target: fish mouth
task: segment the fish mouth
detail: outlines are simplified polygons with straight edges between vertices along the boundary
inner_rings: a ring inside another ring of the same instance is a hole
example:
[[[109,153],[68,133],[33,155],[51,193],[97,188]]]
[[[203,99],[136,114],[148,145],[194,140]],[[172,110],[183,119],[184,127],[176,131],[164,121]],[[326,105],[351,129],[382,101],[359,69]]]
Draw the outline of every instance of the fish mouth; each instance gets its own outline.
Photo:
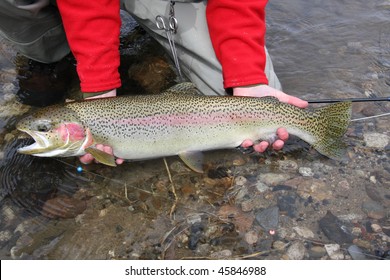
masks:
[[[32,137],[35,142],[33,144],[23,147],[19,148],[17,151],[22,154],[32,155],[36,155],[38,156],[43,153],[45,153],[49,151],[51,151],[57,147],[53,147],[52,143],[49,142],[46,136],[27,129],[17,128],[21,131],[28,134],[28,135]]]

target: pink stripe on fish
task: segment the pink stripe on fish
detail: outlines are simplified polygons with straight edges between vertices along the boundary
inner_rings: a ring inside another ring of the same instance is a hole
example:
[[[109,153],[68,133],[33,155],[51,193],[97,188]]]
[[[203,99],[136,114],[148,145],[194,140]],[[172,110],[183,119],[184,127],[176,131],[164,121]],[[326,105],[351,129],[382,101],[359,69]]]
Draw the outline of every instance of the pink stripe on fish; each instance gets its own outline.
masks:
[[[114,120],[110,120],[110,123],[120,125],[150,126],[151,125],[177,126],[184,125],[206,125],[212,123],[218,122],[222,123],[243,122],[252,121],[258,119],[258,117],[251,115],[244,115],[243,113],[229,114],[221,112],[217,112],[209,115],[190,114],[174,115],[158,115],[145,117],[126,119]]]

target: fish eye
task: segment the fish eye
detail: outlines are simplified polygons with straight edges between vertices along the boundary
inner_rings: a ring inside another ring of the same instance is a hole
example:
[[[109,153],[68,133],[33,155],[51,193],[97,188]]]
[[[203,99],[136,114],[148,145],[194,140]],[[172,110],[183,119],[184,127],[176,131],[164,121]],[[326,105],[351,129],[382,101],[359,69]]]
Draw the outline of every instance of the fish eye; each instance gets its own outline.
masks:
[[[51,127],[50,123],[40,123],[36,125],[36,130],[40,132],[48,132],[51,128]]]

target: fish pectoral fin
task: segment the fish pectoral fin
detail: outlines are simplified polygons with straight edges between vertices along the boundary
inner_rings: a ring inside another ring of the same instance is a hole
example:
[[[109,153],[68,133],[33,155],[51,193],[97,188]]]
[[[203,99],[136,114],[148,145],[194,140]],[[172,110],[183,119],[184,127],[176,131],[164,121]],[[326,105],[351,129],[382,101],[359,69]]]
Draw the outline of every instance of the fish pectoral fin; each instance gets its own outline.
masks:
[[[189,152],[184,152],[179,154],[179,156],[186,165],[191,169],[196,172],[200,173],[204,173],[203,167],[203,163],[204,157],[203,153],[199,151],[193,151]]]
[[[93,147],[89,147],[84,150],[88,153],[89,153],[99,162],[106,165],[115,167],[116,166],[115,157],[112,155],[100,150]]]

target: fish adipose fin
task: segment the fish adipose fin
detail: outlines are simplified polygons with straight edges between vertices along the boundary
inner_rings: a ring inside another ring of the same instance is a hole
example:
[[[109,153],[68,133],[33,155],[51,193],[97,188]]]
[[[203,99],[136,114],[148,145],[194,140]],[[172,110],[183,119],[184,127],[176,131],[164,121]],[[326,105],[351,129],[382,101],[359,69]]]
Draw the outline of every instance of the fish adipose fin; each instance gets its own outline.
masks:
[[[345,133],[347,129],[350,122],[351,114],[351,102],[339,102],[322,108],[316,109],[314,114],[318,117],[318,122],[314,132],[317,136],[317,140],[312,144],[315,149],[322,154],[330,158],[338,160],[343,158],[346,146],[341,139]]]
[[[88,153],[89,153],[99,162],[106,165],[115,167],[116,166],[115,157],[112,155],[100,150],[93,147],[89,147],[84,150]]]
[[[193,83],[189,82],[184,82],[175,85],[166,90],[161,94],[163,94],[167,95],[168,94],[172,94],[191,95],[202,95]]]
[[[179,154],[179,156],[186,165],[191,169],[196,172],[200,173],[204,173],[203,169],[203,165],[204,157],[203,153],[199,151],[195,151],[197,152],[184,152]]]

